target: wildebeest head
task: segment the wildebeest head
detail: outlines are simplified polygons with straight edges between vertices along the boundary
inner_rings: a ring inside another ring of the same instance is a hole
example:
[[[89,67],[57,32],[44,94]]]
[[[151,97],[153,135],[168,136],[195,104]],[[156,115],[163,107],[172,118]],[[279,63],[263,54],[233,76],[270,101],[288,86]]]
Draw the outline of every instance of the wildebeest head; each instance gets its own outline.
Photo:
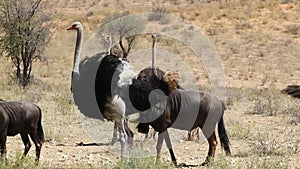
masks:
[[[145,123],[139,123],[136,128],[138,129],[138,132],[145,134],[147,134],[149,131],[149,124]]]

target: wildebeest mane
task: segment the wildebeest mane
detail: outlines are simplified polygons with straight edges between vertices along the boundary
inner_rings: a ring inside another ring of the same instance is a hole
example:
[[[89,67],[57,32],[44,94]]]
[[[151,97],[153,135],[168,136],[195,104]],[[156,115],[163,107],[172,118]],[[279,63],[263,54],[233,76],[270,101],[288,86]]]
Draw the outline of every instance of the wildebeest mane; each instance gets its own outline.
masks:
[[[170,94],[169,93],[169,87],[164,78],[165,72],[164,73],[161,69],[157,68],[148,67],[140,71],[140,73],[138,75],[137,79],[140,80],[150,83],[151,83],[151,85],[158,89],[162,90],[165,94],[166,95]]]
[[[169,89],[169,91],[172,91],[177,89],[179,85],[179,83],[180,77],[178,71],[169,71],[164,75],[164,79],[168,85]]]

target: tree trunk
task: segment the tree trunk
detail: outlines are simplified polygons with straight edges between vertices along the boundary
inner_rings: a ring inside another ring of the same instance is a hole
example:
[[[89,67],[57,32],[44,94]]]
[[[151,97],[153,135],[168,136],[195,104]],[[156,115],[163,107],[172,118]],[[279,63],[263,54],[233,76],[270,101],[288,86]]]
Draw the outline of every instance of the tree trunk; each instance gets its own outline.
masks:
[[[17,79],[21,79],[21,72],[20,65],[15,66],[17,67],[16,75]]]
[[[31,62],[27,62],[29,63],[23,63],[23,68],[22,81],[21,85],[23,86],[24,89],[30,82],[30,80],[31,76],[30,78],[31,70]]]

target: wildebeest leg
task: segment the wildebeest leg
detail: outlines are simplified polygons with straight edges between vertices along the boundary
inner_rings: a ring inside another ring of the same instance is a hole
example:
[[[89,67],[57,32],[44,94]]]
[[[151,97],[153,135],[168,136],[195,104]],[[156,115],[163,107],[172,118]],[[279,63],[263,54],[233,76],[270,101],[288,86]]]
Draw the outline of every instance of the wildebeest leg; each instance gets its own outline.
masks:
[[[35,145],[36,149],[36,161],[38,162],[40,157],[41,147],[42,147],[42,143],[37,134],[37,130],[35,129],[33,130],[32,130],[29,134],[31,138]]]
[[[28,133],[27,133],[23,132],[25,133],[20,133],[21,137],[25,147],[23,155],[24,153],[25,157],[27,155],[29,151],[31,146],[30,141],[28,135]]]
[[[1,156],[5,156],[6,152],[7,152],[6,145],[7,134],[7,130],[4,129],[2,133],[1,132],[0,140],[0,144]]]
[[[210,159],[213,157],[214,157],[216,149],[218,143],[216,137],[215,132],[213,132],[211,136],[207,139],[209,144],[209,148],[208,155],[206,158],[206,159],[202,164],[202,166],[207,165],[210,163]]]
[[[162,134],[160,131],[159,133],[157,142],[156,147],[157,154],[156,163],[158,163],[160,159],[160,155],[163,141],[165,136],[163,131]]]
[[[113,136],[110,144],[113,145],[115,142],[116,144],[117,139],[117,135],[118,129],[116,121],[115,120],[114,127]]]
[[[177,163],[176,158],[173,151],[172,146],[169,135],[168,131],[167,130],[163,133],[165,134],[165,138],[166,144],[170,154],[172,161],[175,166],[177,166]]]

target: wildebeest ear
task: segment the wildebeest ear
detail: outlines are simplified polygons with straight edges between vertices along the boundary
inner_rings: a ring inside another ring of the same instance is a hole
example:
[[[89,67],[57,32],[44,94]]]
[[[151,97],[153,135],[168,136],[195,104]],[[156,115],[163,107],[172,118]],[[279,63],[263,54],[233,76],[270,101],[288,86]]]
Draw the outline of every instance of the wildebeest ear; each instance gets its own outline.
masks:
[[[141,123],[139,123],[136,128],[138,129],[138,132],[145,134],[147,134],[149,131],[149,124]]]

